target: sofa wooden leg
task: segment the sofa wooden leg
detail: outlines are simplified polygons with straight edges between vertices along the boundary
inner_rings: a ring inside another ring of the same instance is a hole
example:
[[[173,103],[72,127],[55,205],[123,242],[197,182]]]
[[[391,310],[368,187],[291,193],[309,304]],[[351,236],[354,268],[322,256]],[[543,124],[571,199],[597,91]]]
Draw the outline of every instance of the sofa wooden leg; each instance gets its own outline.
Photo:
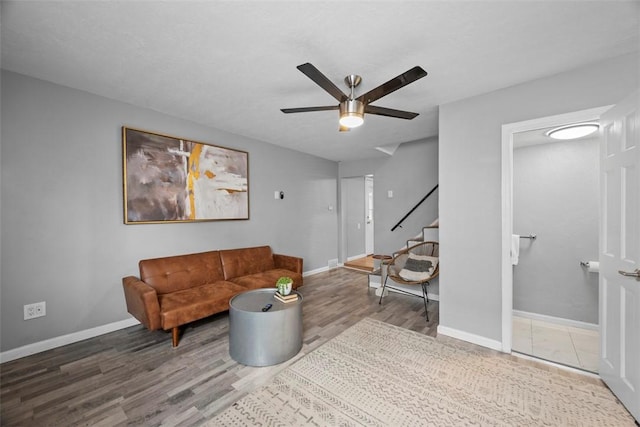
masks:
[[[172,345],[173,347],[177,347],[179,342],[179,326],[178,328],[177,326],[172,328]]]

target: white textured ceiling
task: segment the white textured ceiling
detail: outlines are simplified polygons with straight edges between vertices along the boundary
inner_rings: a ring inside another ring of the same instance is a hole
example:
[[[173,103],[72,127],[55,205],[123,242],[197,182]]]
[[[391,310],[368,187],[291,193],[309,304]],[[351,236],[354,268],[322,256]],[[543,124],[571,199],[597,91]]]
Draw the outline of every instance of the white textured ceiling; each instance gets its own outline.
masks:
[[[639,1],[520,1],[424,1],[420,2],[304,1],[255,2],[243,1],[166,1],[2,2],[1,17],[2,68],[187,119],[233,133],[338,161],[385,156],[373,148],[421,139],[438,134],[438,105],[554,74],[612,57],[638,51]],[[284,115],[279,108],[335,104],[335,100],[295,68],[306,61],[312,63],[341,89],[346,74],[359,74],[364,78],[356,96],[420,64],[430,75],[372,104],[416,112],[420,115],[412,121],[368,115],[362,127],[339,134],[336,111],[330,111]],[[152,129],[169,134],[172,129]],[[145,123],[130,123],[145,129]]]

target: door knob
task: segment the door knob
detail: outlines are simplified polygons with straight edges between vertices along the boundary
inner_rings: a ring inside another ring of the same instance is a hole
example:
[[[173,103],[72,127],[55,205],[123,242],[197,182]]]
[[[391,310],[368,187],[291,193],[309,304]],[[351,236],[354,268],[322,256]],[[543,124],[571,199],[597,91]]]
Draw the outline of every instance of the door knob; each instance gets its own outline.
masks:
[[[619,269],[618,273],[624,276],[631,277],[635,277],[637,281],[640,281],[640,269],[637,269],[633,272],[628,272],[620,270]]]

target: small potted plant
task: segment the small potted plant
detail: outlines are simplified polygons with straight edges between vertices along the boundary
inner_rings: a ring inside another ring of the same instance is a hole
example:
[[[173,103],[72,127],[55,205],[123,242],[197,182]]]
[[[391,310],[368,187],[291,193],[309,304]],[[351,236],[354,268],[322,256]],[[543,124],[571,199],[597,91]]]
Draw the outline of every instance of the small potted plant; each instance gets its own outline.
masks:
[[[293,281],[294,280],[289,277],[283,276],[278,279],[276,283],[277,290],[279,294],[285,296],[290,294],[292,289]]]

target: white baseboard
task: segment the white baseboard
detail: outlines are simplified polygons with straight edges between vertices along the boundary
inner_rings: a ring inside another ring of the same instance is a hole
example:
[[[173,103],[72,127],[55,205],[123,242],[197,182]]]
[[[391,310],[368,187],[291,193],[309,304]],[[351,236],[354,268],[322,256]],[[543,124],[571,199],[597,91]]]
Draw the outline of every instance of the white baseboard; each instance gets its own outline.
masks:
[[[437,329],[437,333],[443,335],[464,341],[468,342],[502,352],[502,342],[494,340],[484,337],[451,328],[445,326],[439,325]]]
[[[330,270],[331,269],[327,266],[328,267],[323,267],[316,269],[307,271],[302,273],[302,276],[305,277],[313,275]]]
[[[327,267],[322,267],[312,270],[307,271],[302,273],[302,276],[305,277],[310,276],[324,272],[329,271],[336,268],[344,267],[344,264],[338,262],[337,266],[333,267],[325,266]]]
[[[367,256],[367,254],[358,254],[360,255],[350,256],[352,257],[347,257],[347,261],[351,261],[355,259],[358,259],[363,258]]]
[[[73,333],[30,344],[0,353],[0,363],[11,361],[17,359],[80,341],[139,324],[138,320],[134,318],[128,319]]]
[[[337,268],[343,266],[339,263],[337,267],[327,267],[329,266],[322,267],[312,270],[307,271],[302,273],[302,276],[305,277],[310,276],[324,272],[329,271],[335,268]]]
[[[599,325],[591,323],[562,318],[535,313],[533,313],[517,310],[512,310],[512,315],[515,316],[534,320],[538,320],[558,325],[578,328],[597,331],[599,330]]]

